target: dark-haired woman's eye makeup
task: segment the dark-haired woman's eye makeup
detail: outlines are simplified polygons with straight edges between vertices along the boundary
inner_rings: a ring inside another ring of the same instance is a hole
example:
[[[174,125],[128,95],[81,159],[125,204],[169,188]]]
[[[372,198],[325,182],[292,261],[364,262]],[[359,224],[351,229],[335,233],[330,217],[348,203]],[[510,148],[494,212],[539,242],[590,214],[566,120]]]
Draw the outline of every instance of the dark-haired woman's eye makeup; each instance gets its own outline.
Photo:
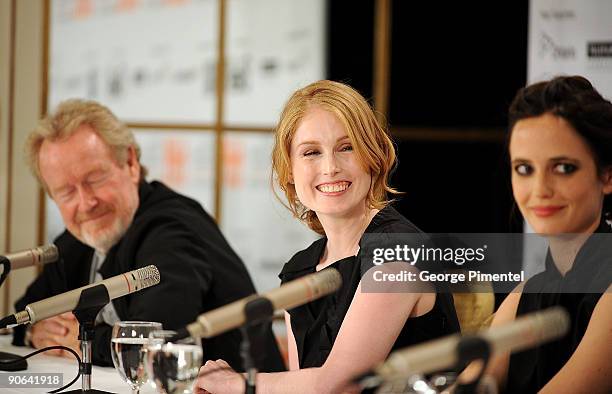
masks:
[[[530,165],[526,163],[519,163],[514,166],[514,171],[518,174],[522,176],[526,176],[532,174],[533,172],[533,167]]]
[[[560,174],[568,175],[574,173],[578,168],[578,166],[572,163],[562,162],[560,163],[556,163],[554,166],[554,172]]]

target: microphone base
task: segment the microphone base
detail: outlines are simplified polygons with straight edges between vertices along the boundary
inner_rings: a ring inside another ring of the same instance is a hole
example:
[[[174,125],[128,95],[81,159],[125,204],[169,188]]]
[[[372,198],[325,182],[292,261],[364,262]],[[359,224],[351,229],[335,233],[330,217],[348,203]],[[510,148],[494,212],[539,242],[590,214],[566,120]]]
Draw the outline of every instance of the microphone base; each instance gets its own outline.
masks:
[[[77,389],[63,393],[86,394],[113,394],[108,392],[92,389],[84,389],[84,387],[91,387],[92,357],[92,350],[91,346],[94,335],[94,324],[96,316],[99,312],[110,300],[107,288],[104,285],[100,284],[84,290],[82,290],[77,306],[74,310],[74,314],[79,322],[79,339],[81,342],[81,348],[83,356],[80,367],[82,382],[82,389]]]

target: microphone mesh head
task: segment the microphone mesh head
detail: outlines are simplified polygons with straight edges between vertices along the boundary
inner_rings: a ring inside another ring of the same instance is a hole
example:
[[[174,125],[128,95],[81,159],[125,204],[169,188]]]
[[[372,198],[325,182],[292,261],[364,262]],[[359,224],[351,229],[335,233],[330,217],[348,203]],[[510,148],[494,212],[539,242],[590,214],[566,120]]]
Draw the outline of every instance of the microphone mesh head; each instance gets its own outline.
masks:
[[[55,245],[51,244],[52,245],[47,245],[37,248],[40,252],[39,257],[39,261],[43,264],[54,262],[58,260],[59,256],[58,248]]]
[[[160,274],[158,268],[154,265],[149,265],[149,266],[138,269],[134,272],[136,275],[138,286],[140,289],[156,285],[160,282]]]

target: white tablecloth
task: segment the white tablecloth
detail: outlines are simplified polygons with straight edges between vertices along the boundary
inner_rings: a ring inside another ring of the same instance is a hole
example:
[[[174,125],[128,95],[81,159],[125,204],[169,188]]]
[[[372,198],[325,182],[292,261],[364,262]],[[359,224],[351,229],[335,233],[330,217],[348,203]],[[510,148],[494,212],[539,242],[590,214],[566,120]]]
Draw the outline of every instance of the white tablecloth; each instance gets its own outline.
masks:
[[[0,372],[5,374],[18,373],[63,373],[63,384],[66,384],[76,376],[78,369],[76,358],[65,358],[61,357],[47,356],[42,353],[28,359],[28,369],[24,371],[14,372]],[[116,393],[131,393],[129,385],[122,380],[118,373],[114,368],[93,366],[91,382],[91,388]],[[35,350],[28,347],[17,347],[10,345],[12,338],[10,335],[0,335],[0,351],[12,353],[20,355],[25,355]],[[33,388],[12,388],[0,387],[0,393],[5,394],[20,393],[18,394],[48,392],[54,388],[39,389]],[[141,389],[141,394],[149,394],[156,393],[156,390],[149,384],[145,384]],[[66,390],[67,391],[81,388],[81,377],[80,379]]]

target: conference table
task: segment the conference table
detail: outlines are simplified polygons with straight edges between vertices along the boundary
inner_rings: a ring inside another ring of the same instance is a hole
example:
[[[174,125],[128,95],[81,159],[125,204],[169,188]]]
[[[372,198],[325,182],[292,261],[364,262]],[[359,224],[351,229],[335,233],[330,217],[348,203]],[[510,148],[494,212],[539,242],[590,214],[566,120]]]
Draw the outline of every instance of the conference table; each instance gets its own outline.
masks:
[[[35,373],[47,374],[58,373],[63,374],[63,385],[74,379],[78,371],[78,366],[75,358],[69,358],[49,356],[42,353],[28,359],[28,369],[23,371],[13,372],[6,372],[0,371],[0,374],[12,374]],[[91,381],[91,388],[114,393],[131,393],[129,385],[123,381],[117,371],[112,367],[105,367],[93,366]],[[25,355],[35,350],[28,347],[17,347],[11,345],[12,335],[0,335],[0,351],[21,355]],[[5,394],[42,393],[55,389],[53,388],[35,388],[31,387],[25,388],[20,388],[15,385],[8,387],[4,383],[0,388],[0,393]],[[141,394],[152,394],[157,392],[149,382],[141,387]],[[74,390],[81,388],[81,377],[80,379],[64,391]],[[0,380],[6,383],[5,379]]]

